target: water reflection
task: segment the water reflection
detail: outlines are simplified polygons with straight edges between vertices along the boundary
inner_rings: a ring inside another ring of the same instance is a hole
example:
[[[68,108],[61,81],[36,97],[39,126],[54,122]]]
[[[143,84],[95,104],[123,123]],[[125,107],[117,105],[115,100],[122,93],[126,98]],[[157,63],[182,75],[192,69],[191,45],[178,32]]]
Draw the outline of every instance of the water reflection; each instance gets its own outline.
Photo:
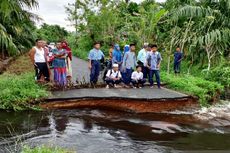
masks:
[[[171,114],[167,113],[163,114],[132,114],[121,112],[108,111],[90,110],[84,109],[86,110],[60,110],[49,112],[21,112],[17,113],[13,112],[0,112],[0,138],[0,152],[5,152],[6,147],[14,146],[14,142],[19,136],[21,142],[34,146],[44,144],[56,145],[73,150],[77,150],[80,153],[99,153],[103,152],[108,153],[118,152],[125,153],[172,152],[194,150],[198,151],[203,150],[230,150],[230,139],[229,120],[218,120],[218,122],[222,122],[221,126],[215,126],[206,121],[202,121],[190,114]]]

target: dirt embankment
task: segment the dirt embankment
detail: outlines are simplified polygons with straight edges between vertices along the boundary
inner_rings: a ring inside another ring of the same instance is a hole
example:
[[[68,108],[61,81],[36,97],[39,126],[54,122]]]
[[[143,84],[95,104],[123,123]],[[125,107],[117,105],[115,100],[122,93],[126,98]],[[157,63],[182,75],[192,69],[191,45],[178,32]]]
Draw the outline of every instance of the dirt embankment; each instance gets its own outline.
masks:
[[[34,70],[28,55],[26,54],[24,55],[19,56],[13,60],[5,67],[5,71],[8,73],[13,74],[18,74],[16,75],[22,74],[28,72],[33,72],[33,70]]]
[[[10,57],[4,60],[0,59],[0,74],[1,74],[5,71],[6,71],[7,68],[11,63],[14,59],[13,57]]]

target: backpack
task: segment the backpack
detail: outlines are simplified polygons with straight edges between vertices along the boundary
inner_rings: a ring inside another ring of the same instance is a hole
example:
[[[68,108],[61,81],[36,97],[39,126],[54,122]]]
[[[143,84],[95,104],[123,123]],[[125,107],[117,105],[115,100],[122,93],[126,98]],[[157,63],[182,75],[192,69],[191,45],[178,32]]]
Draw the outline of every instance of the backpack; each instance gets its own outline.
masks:
[[[112,69],[106,69],[106,71],[104,73],[103,77],[103,81],[107,80],[106,79],[106,76],[109,70],[110,70],[110,77],[112,74]],[[119,72],[119,70],[116,77],[117,78],[118,78]]]

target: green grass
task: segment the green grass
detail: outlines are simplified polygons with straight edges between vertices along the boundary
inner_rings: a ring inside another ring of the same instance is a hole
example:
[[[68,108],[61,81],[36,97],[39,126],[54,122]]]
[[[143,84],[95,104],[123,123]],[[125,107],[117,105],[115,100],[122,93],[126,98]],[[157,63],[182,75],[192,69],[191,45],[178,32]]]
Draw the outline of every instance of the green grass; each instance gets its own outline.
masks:
[[[79,58],[84,60],[88,60],[88,53],[89,51],[80,50],[78,49],[74,49],[73,51],[73,55]]]
[[[223,91],[223,86],[220,84],[216,82],[209,81],[199,77],[193,77],[195,76],[181,74],[180,76],[176,76],[173,74],[167,74],[166,72],[162,72],[161,74],[162,82],[165,82],[167,85],[167,87],[173,89],[190,95],[197,96],[199,99],[199,101],[202,106],[206,106],[210,103],[207,103],[210,101],[217,96],[218,96],[221,91]]]
[[[6,74],[0,75],[0,109],[5,109],[22,110],[34,108],[34,109],[36,108],[31,105],[31,101],[32,102],[39,100],[48,96],[48,93],[44,87],[35,83],[34,77],[34,73],[28,73],[19,75],[11,74]]]
[[[32,149],[26,146],[26,147],[23,148],[21,152],[22,153],[72,153],[69,151],[67,151],[58,147],[49,147],[43,146],[37,147]]]

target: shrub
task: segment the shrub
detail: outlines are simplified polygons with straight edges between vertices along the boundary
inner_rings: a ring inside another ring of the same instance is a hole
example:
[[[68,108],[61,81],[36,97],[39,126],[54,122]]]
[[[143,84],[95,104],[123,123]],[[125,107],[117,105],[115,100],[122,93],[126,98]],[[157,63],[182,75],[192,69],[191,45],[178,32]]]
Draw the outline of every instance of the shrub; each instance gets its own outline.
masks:
[[[48,96],[48,93],[44,87],[35,83],[33,73],[28,73],[20,75],[9,74],[5,74],[0,76],[0,109],[8,109],[21,110],[30,108],[34,108],[31,106],[31,102],[36,101]]]
[[[86,36],[82,36],[84,37],[79,38],[77,42],[75,41],[73,41],[70,39],[69,38],[70,46],[74,55],[82,59],[86,60],[88,56],[88,53],[93,46],[93,42],[90,37]]]
[[[229,88],[230,86],[230,65],[228,64],[223,64],[219,66],[214,68],[215,69],[213,69],[208,73],[207,74],[206,79],[213,81],[215,81],[223,85],[224,86]]]
[[[161,73],[162,77],[162,81],[166,83],[168,87],[191,95],[196,96],[199,98],[199,101],[202,106],[208,105],[209,100],[210,101],[217,96],[223,90],[223,86],[216,82],[209,81],[198,77],[196,77],[189,75],[184,75],[176,76],[172,74],[168,74],[165,72],[163,72]]]

